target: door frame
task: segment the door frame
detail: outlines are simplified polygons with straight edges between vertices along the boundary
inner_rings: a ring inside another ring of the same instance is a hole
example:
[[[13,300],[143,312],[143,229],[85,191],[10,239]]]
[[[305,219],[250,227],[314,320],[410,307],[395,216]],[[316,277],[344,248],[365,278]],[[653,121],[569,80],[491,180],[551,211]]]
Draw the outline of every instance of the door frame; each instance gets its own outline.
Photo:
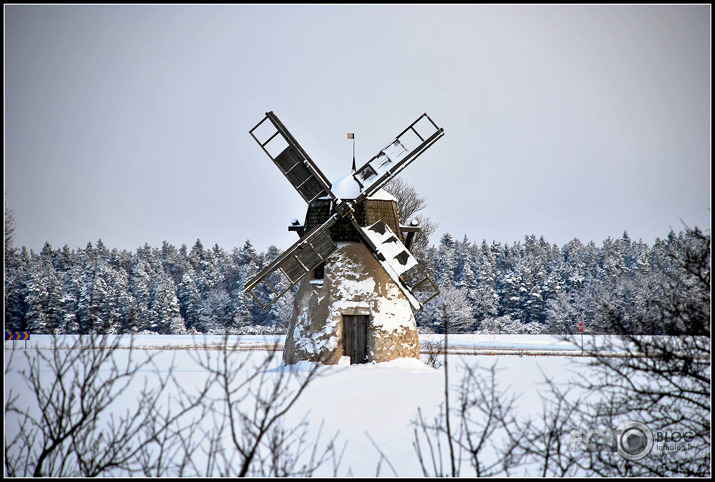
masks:
[[[343,356],[349,356],[352,364],[360,364],[369,362],[368,341],[368,337],[370,321],[370,314],[341,314],[342,326],[342,344]]]

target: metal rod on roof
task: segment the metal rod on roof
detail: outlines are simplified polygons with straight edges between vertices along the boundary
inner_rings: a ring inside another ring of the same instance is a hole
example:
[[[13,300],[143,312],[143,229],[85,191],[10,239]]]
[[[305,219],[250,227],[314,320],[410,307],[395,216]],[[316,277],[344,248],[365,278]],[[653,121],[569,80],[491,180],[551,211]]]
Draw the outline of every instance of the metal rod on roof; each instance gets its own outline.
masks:
[[[355,147],[355,140],[354,133],[347,133],[347,137],[348,139],[352,139],[353,143],[353,151],[352,168],[352,172],[356,172],[356,166]]]

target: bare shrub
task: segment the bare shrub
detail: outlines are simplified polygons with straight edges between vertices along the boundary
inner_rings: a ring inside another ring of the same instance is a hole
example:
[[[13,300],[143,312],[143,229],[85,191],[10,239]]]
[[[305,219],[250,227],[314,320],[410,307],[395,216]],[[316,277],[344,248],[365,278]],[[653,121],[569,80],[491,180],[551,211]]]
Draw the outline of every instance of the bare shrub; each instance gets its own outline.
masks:
[[[67,339],[54,336],[52,350],[37,349],[27,354],[28,368],[20,372],[26,378],[33,400],[21,399],[18,390],[11,388],[6,392],[5,472],[7,476],[82,477],[107,476],[312,476],[316,469],[330,462],[337,473],[342,453],[336,451],[335,438],[321,442],[322,428],[311,438],[306,418],[292,427],[284,424],[284,417],[318,373],[319,363],[307,368],[272,367],[275,363],[275,350],[252,366],[247,366],[261,355],[237,351],[237,345],[229,345],[227,335],[220,350],[192,350],[193,358],[204,371],[196,386],[182,386],[175,365],[158,366],[155,352],[133,350],[133,337],[125,347],[121,336],[83,335],[65,346]],[[6,376],[14,369],[11,357],[6,366]]]

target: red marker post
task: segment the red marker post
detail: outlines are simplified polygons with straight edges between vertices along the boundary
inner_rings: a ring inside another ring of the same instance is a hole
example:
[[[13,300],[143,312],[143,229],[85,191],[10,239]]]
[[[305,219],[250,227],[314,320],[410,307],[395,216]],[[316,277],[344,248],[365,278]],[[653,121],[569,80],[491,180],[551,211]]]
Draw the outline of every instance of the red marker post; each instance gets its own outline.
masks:
[[[580,322],[579,325],[579,330],[581,334],[582,348],[582,356],[584,352],[583,337],[583,322]]]

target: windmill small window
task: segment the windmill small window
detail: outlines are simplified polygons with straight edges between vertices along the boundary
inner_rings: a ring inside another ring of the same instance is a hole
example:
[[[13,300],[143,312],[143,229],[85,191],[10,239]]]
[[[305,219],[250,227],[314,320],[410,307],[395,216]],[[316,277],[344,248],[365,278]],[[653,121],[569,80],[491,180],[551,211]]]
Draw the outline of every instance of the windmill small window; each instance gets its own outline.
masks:
[[[325,274],[325,262],[323,262],[317,267],[313,270],[312,279],[317,281],[321,281],[324,280]]]

